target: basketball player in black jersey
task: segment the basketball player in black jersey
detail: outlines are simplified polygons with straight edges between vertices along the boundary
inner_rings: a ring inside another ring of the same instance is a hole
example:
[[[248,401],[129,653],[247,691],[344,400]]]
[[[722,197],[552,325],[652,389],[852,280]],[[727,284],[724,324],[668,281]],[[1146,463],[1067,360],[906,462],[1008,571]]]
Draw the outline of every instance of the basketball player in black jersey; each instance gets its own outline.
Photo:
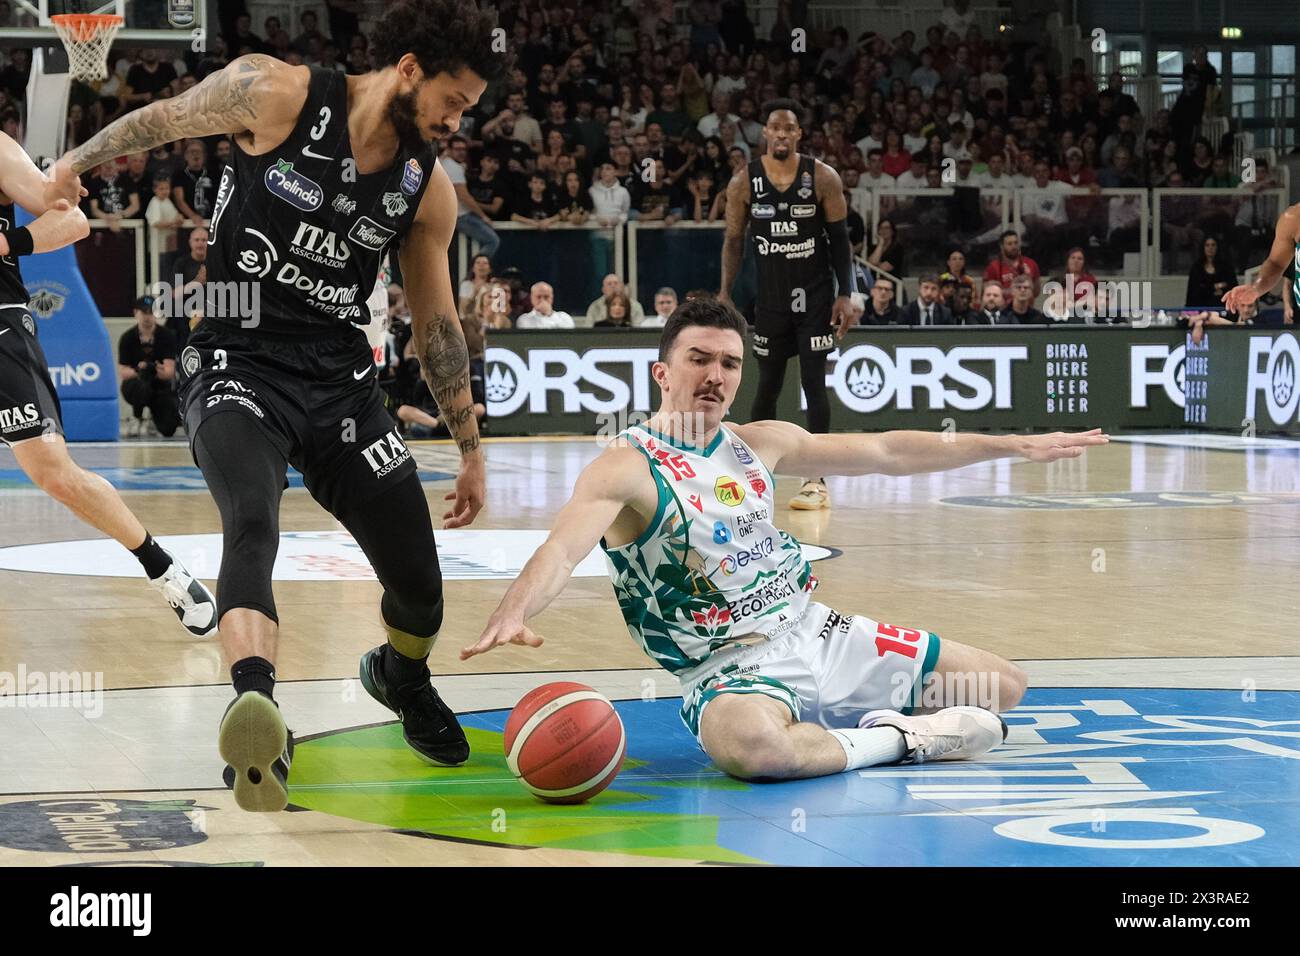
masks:
[[[801,385],[807,402],[807,429],[814,434],[829,432],[830,408],[826,384],[826,358],[852,322],[852,249],[847,230],[847,208],[838,173],[826,164],[796,152],[801,135],[800,104],[786,98],[764,104],[766,152],[736,174],[728,185],[720,299],[731,305],[730,291],[742,265],[744,237],[748,226],[757,260],[758,294],[754,306],[753,350],[760,369],[750,421],[774,420],[789,358],[799,356]],[[789,506],[798,510],[816,510],[830,506],[825,484],[820,478],[806,480]]]
[[[432,687],[426,661],[443,620],[442,584],[429,510],[413,459],[386,411],[363,327],[383,256],[397,246],[423,375],[462,454],[461,469],[443,527],[467,526],[484,504],[484,468],[470,387],[468,353],[457,315],[447,256],[458,207],[450,181],[436,161],[434,142],[455,132],[466,109],[509,67],[509,58],[492,50],[495,13],[481,13],[470,0],[402,0],[388,5],[373,34],[378,70],[357,77],[255,55],[240,57],[186,93],[131,112],[61,159],[54,180],[117,156],[191,136],[233,133],[232,159],[222,172],[210,225],[207,311],[181,355],[183,397],[192,450],[222,515],[224,550],[218,585],[220,630],[237,696],[222,721],[219,742],[238,805],[250,810],[283,809],[293,740],[272,698],[278,622],[270,581],[278,543],[278,509],[288,463],[299,469],[312,496],[345,526],[363,550],[384,588],[380,614],[389,640],[362,657],[361,682],[373,697],[399,715],[408,744],[426,761],[450,767],[468,759],[468,743],[454,715]],[[252,282],[260,295],[259,314],[248,316],[241,290]]]
[[[63,437],[60,406],[28,303],[30,297],[21,277],[18,257],[59,249],[88,236],[90,229],[83,213],[45,177],[14,139],[0,132],[0,441],[10,446],[19,465],[33,483],[97,529],[114,538],[137,557],[154,587],[162,593],[191,635],[206,636],[216,631],[216,602],[209,590],[153,539],[106,479],[81,468],[72,460]],[[27,227],[16,226],[15,202],[38,217]],[[70,192],[75,196],[80,187],[73,185]]]

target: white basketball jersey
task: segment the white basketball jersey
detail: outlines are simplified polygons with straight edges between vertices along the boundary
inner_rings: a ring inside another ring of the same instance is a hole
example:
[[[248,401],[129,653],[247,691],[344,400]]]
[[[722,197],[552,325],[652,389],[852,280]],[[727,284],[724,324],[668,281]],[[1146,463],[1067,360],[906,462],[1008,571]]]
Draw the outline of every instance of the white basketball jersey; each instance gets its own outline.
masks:
[[[658,509],[649,526],[635,542],[613,548],[602,542],[614,589],[630,633],[654,661],[673,673],[694,669],[722,648],[762,642],[792,629],[803,616],[817,583],[796,539],[774,527],[774,479],[763,463],[741,440],[724,427],[704,450],[685,445],[644,426],[633,426],[621,436],[645,455],[658,490]]]

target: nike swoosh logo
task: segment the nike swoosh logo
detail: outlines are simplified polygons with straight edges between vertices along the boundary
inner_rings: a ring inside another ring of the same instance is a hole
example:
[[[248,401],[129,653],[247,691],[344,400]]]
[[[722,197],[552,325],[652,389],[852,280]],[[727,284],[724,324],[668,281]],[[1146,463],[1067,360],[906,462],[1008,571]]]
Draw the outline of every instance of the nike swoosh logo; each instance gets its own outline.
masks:
[[[373,367],[369,367],[357,372],[353,373],[354,380],[360,381],[366,376],[373,372]]]
[[[763,198],[767,195],[766,191],[754,193],[756,198]]]
[[[332,156],[328,156],[313,152],[309,146],[304,146],[301,151],[303,155],[312,158],[327,160],[332,159]]]

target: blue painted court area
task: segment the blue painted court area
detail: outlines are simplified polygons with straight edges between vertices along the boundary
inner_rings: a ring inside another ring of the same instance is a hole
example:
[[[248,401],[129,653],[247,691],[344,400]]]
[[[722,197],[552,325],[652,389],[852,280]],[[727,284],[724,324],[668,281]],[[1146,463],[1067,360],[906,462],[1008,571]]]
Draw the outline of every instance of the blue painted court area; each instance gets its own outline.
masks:
[[[1239,866],[1296,865],[1300,851],[1300,692],[1086,688],[1031,690],[1024,705],[1007,715],[1010,739],[983,761],[883,767],[806,781],[750,785],[731,781],[711,766],[677,718],[678,700],[620,702],[616,705],[627,729],[629,758],[646,763],[624,769],[612,789],[643,794],[647,801],[611,805],[611,810],[717,816],[717,846],[769,863],[790,865],[1017,866]],[[507,711],[464,717],[468,726],[502,730]]]
[[[199,468],[191,466],[154,467],[91,467],[87,469],[106,478],[116,489],[136,491],[154,490],[165,491],[206,491],[207,487]],[[32,484],[21,468],[0,469],[0,488],[31,488]],[[454,474],[421,469],[419,473],[422,482],[431,482],[455,478]],[[303,488],[302,474],[290,467],[287,475],[290,488]]]

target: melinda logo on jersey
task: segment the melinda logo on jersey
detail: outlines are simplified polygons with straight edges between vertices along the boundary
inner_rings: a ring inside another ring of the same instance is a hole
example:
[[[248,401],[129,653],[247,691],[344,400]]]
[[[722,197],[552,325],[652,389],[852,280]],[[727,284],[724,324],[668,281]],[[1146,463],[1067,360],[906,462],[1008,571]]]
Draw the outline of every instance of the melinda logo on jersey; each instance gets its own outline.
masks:
[[[278,160],[276,164],[267,169],[264,180],[267,189],[286,202],[303,211],[314,211],[320,207],[323,201],[323,191],[319,185],[300,173],[295,172],[291,161]]]

